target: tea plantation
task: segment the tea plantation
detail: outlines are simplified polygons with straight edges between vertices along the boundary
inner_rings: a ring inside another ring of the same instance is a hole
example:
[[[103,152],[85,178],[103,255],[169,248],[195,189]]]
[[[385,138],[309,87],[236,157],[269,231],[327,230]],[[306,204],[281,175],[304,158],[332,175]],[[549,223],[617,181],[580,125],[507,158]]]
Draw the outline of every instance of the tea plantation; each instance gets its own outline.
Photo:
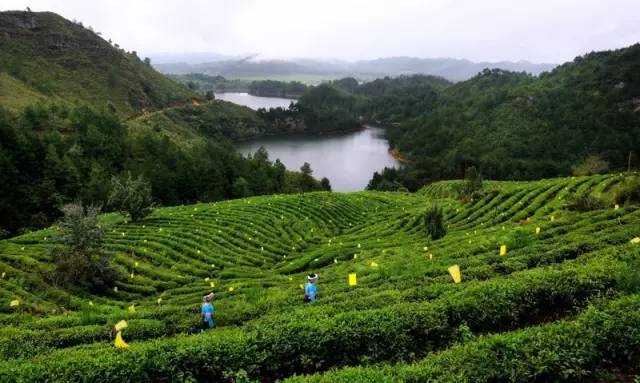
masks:
[[[453,181],[435,183],[415,194],[375,192],[280,195],[158,209],[140,223],[128,223],[121,215],[107,214],[101,218],[107,234],[107,250],[123,277],[106,296],[62,289],[46,284],[55,227],[0,242],[0,381],[78,381],[82,382],[207,381],[373,382],[634,381],[640,355],[640,245],[632,240],[640,235],[640,206],[632,204],[614,206],[613,195],[626,176],[616,174],[522,182],[487,182],[482,197],[463,204],[455,198]],[[448,233],[434,242],[426,236],[422,215],[432,205],[443,207]],[[217,328],[200,334],[199,312],[202,295],[213,290]],[[582,213],[567,208],[569,198],[586,192],[605,200],[604,207]],[[319,274],[319,302],[304,305],[302,285],[311,271]],[[121,333],[129,348],[115,349],[113,325],[124,318],[129,326]],[[462,282],[454,284],[447,268],[458,264]],[[347,284],[350,273],[357,274],[357,286]]]

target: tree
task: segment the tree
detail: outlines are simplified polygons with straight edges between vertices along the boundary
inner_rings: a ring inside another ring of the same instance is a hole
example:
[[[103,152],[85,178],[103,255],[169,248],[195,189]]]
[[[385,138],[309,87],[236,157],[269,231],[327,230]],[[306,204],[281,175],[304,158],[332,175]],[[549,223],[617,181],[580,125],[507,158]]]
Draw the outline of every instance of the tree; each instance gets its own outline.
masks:
[[[63,216],[58,224],[59,231],[54,238],[59,245],[53,248],[52,252],[55,268],[48,278],[55,284],[80,287],[95,291],[102,291],[113,283],[117,277],[117,273],[109,266],[108,258],[103,251],[104,231],[99,224],[98,219],[100,208],[95,206],[85,207],[79,203],[73,203],[62,207]]]
[[[600,156],[596,155],[589,155],[581,164],[572,166],[572,171],[573,175],[578,176],[583,176],[597,174],[601,174],[606,173],[609,169],[609,162],[605,161]]]
[[[430,208],[425,212],[423,216],[425,227],[426,233],[432,240],[436,240],[441,238],[445,236],[447,231],[444,220],[444,215],[442,209],[436,206]]]
[[[250,196],[249,184],[245,178],[243,177],[238,177],[234,182],[232,186],[232,192],[234,197],[242,198]]]
[[[329,179],[325,177],[323,177],[320,181],[320,186],[322,190],[328,191],[332,191],[332,188]]]
[[[138,221],[150,214],[153,209],[153,204],[150,184],[140,176],[134,179],[130,172],[128,172],[120,177],[114,176],[111,181],[111,192],[108,199],[108,205],[117,210],[129,215],[132,221]]]
[[[313,171],[309,163],[305,162],[300,169],[301,173],[302,173],[300,181],[300,185],[303,192],[313,191],[315,185],[315,181],[312,175]]]
[[[483,181],[482,176],[473,165],[472,167],[467,168],[465,174],[465,179],[462,184],[457,186],[459,198],[464,201],[470,200],[478,196],[481,191],[483,187]]]
[[[206,92],[205,96],[206,100],[211,101],[215,99],[214,91],[210,90]]]
[[[148,66],[151,67],[151,59],[149,57],[145,57],[144,59],[144,63]]]

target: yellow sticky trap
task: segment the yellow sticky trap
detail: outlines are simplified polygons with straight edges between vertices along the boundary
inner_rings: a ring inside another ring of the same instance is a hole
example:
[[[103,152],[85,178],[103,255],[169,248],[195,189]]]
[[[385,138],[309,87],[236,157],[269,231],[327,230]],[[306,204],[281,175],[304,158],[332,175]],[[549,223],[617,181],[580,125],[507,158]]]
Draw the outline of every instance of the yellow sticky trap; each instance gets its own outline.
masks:
[[[123,349],[128,348],[129,346],[123,339],[120,331],[118,331],[116,337],[114,344],[116,348]]]
[[[536,235],[539,235],[541,230],[541,229],[540,227],[536,227],[535,232]]]
[[[291,281],[294,279],[291,277],[289,277],[288,280]]]
[[[3,280],[5,278],[6,274],[6,272],[2,272],[1,277]]]
[[[506,255],[507,251],[507,249],[506,245],[501,245],[500,248],[499,255],[502,256]]]
[[[430,253],[429,256],[429,260],[432,260],[433,258],[433,254]]]
[[[133,305],[133,304],[128,307],[128,312],[130,313],[134,313],[136,312],[135,305]]]
[[[372,261],[370,265],[375,268],[379,267],[379,266],[376,262]]]
[[[553,222],[554,222],[555,218],[553,215],[550,217],[550,221]]]
[[[211,279],[208,277],[206,277],[204,278],[205,282],[207,282]]]
[[[20,300],[17,299],[15,300],[10,301],[10,302],[9,306],[12,307],[16,307],[20,305]]]
[[[357,259],[358,255],[359,254],[354,254],[353,259]]]
[[[614,205],[614,210],[615,210],[619,209],[619,205],[617,204]]]
[[[334,263],[338,263],[338,262],[337,258],[334,258]]]
[[[359,248],[361,248],[361,244],[359,242],[357,246]]]
[[[118,292],[118,288],[116,285],[113,289],[113,291],[117,293]]]
[[[630,241],[631,244],[640,244],[640,237],[636,237],[632,239]]]
[[[262,245],[260,249],[262,251],[264,251],[264,247]]]
[[[162,301],[162,298],[158,298],[157,300],[157,304],[160,305]]]
[[[298,286],[302,289],[304,289],[304,288],[303,284],[301,284]]]
[[[422,248],[424,249],[422,250],[427,251],[428,249],[428,247],[426,246]]]
[[[460,269],[458,265],[454,265],[450,267],[449,266],[448,270],[453,280],[456,284],[461,282],[461,274]]]
[[[94,306],[94,303],[91,301],[88,302],[89,306]]]
[[[350,273],[348,276],[348,282],[349,286],[356,286],[357,284],[357,278],[356,273]]]
[[[213,287],[211,288],[215,287],[215,283],[214,282],[210,282],[210,287]]]
[[[228,290],[229,292],[233,292],[234,291],[234,287],[229,287]]]
[[[120,320],[120,321],[116,323],[114,327],[117,332],[119,332],[128,327],[126,320]]]
[[[133,279],[135,277],[134,273],[131,273],[130,275],[130,279]]]
[[[137,260],[134,264],[134,267],[138,267],[139,266],[139,262]]]

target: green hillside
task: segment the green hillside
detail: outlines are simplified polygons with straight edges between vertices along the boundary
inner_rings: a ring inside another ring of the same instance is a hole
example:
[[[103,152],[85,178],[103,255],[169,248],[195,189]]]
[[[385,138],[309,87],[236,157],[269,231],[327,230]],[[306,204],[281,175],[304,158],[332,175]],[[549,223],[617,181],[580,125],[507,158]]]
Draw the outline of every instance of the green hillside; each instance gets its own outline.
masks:
[[[106,296],[66,290],[47,284],[44,275],[52,268],[50,250],[56,237],[55,227],[0,242],[0,381],[89,381],[93,382],[192,381],[272,381],[291,377],[292,381],[359,382],[434,381],[630,381],[639,370],[640,324],[640,245],[629,242],[640,235],[640,207],[636,203],[614,207],[613,197],[625,176],[613,175],[550,179],[531,182],[489,182],[482,197],[463,205],[453,197],[454,181],[434,184],[417,193],[316,193],[268,196],[158,209],[141,223],[127,223],[120,215],[104,215],[101,223],[107,234],[106,246],[122,278]],[[434,242],[426,238],[421,214],[431,205],[443,206],[449,234]],[[198,334],[199,306],[203,294],[214,290],[217,328]],[[566,207],[573,195],[585,193],[604,199],[604,207],[580,213]],[[310,271],[320,275],[318,304],[304,305],[301,286]],[[112,327],[123,318],[129,322],[122,335],[130,348],[114,349]],[[454,285],[447,269],[459,264],[463,280]],[[357,286],[347,284],[349,273],[357,273]],[[501,244],[508,249],[504,256],[498,255]]]
[[[22,83],[21,101],[16,103],[11,93],[0,91],[0,104],[19,106],[38,100],[41,95],[63,99],[67,101],[88,104],[101,110],[111,105],[119,115],[126,116],[185,102],[195,95],[190,90],[157,72],[139,58],[135,52],[127,52],[101,38],[98,34],[78,23],[71,22],[56,14],[48,12],[33,12],[9,11],[0,13],[0,78],[2,82]],[[14,79],[7,81],[7,76]]]

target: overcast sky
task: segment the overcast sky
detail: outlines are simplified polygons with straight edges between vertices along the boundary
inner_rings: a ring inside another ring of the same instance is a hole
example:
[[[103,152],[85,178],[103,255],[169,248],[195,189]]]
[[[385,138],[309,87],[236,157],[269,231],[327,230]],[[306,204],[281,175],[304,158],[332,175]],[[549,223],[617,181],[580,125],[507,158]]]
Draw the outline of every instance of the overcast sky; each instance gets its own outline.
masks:
[[[256,53],[262,58],[334,58],[351,60],[393,56],[440,57],[468,58],[475,61],[526,60],[537,62],[559,63],[589,51],[622,47],[640,41],[640,0],[342,0],[59,0],[1,0],[0,9],[23,9],[29,6],[35,11],[51,10],[69,19],[77,19],[129,50],[136,50],[145,56],[160,52],[216,52],[229,55]]]

